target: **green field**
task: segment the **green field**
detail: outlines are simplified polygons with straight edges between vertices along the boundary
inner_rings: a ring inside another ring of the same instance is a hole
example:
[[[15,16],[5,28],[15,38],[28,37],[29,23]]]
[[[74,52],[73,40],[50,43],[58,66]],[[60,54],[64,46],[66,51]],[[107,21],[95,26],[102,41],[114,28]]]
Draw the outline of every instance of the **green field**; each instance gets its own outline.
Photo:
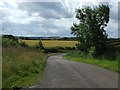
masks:
[[[77,42],[78,41],[64,41],[50,40],[42,40],[43,46],[46,47],[59,47],[57,46],[64,47],[75,47]],[[40,40],[18,40],[21,42],[22,41],[29,45],[29,46],[33,46],[37,44],[39,41]]]

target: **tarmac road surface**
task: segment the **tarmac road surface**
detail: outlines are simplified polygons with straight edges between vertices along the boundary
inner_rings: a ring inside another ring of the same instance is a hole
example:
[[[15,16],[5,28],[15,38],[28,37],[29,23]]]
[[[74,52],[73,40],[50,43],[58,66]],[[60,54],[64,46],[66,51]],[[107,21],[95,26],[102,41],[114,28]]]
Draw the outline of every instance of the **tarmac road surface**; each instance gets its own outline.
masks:
[[[42,82],[42,85],[39,86],[39,85],[32,87],[35,88],[118,88],[118,73],[116,72],[111,71],[97,66],[84,63],[71,61],[63,59],[63,56],[66,54],[61,54],[57,55],[49,57],[47,61],[45,70],[44,75]]]

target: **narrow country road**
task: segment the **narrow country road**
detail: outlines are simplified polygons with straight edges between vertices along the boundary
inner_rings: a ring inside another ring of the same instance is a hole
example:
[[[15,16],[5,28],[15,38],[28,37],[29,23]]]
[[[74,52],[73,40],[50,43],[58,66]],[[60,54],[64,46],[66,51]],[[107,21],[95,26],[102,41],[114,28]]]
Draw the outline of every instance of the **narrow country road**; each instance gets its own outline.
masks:
[[[83,63],[71,61],[63,59],[64,54],[59,54],[61,55],[57,55],[49,57],[47,61],[45,70],[44,74],[45,74],[42,81],[42,85],[40,87],[45,88],[118,88],[118,74],[119,73],[115,72],[105,69],[101,68],[97,66]],[[39,86],[35,86],[37,87],[39,88]]]

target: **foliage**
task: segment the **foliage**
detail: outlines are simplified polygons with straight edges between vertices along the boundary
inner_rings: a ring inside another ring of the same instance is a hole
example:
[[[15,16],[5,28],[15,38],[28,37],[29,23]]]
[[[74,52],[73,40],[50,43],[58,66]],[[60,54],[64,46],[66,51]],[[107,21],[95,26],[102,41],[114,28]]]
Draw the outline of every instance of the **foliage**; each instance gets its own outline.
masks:
[[[44,47],[42,41],[41,40],[37,43],[36,48],[40,49],[44,49]]]
[[[2,47],[3,45],[2,52],[2,70],[3,68],[2,73],[2,82],[3,88],[16,88],[27,87],[29,86],[38,84],[37,79],[41,77],[42,77],[44,66],[45,68],[46,59],[47,55],[46,55],[42,52],[37,49],[29,47],[28,46],[25,42],[19,42],[15,40],[13,36],[6,36],[2,37]]]
[[[118,63],[120,59],[120,47],[115,46],[117,47],[109,46],[110,47],[106,47],[110,49],[106,49],[108,50],[104,53],[105,54],[100,57],[98,58],[97,59],[93,57],[94,55],[94,49],[96,48],[93,47],[90,49],[89,54],[86,55],[86,54],[79,50],[76,50],[69,53],[64,57],[66,59],[79,62],[83,62],[91,64],[97,65],[101,67],[109,69],[115,71],[120,72],[120,68],[119,70],[118,66],[119,68]]]
[[[12,39],[6,38],[2,38],[2,47],[15,46],[19,46],[19,43]]]
[[[73,57],[72,53],[70,56],[70,54],[64,57],[64,58],[68,60],[79,62],[82,62],[90,64],[97,65],[104,68],[118,72],[120,72],[120,69],[118,69],[118,61],[112,60],[111,61],[109,60],[103,59],[105,60],[101,59],[103,60],[99,59],[96,59],[87,57],[86,59],[86,57],[82,58],[78,57]],[[71,57],[71,55],[72,55],[72,56]]]
[[[68,52],[72,50],[75,50],[75,47],[48,47],[44,49],[44,52],[47,53],[63,53]]]
[[[16,37],[12,36],[9,37],[9,35],[5,35],[7,36],[3,36],[2,39],[2,47],[12,47],[10,46],[15,47],[20,47],[20,46],[24,47],[28,47],[28,45],[24,42],[23,41],[19,42],[18,41],[17,39],[13,39]]]
[[[69,40],[69,38],[67,37],[63,37],[63,40]]]
[[[12,35],[4,35],[1,37],[6,38],[16,41],[17,43],[18,41],[18,39]]]
[[[97,7],[93,7],[93,8],[89,6],[85,6],[84,8],[80,9],[76,9],[76,18],[81,22],[77,24],[78,23],[73,23],[73,26],[71,28],[72,32],[71,32],[74,36],[75,34],[78,40],[80,42],[76,45],[78,49],[87,54],[88,54],[91,47],[94,46],[95,48],[95,52],[96,56],[99,56],[103,54],[107,46],[106,47],[107,43],[107,35],[104,29],[105,26],[106,28],[108,21],[109,23],[109,12],[110,10],[108,6],[106,5],[100,5]]]
[[[39,76],[39,79],[41,77],[43,73],[42,73],[45,66],[46,60],[47,55],[46,55],[42,52],[36,49],[27,47],[3,47],[3,51],[2,58],[3,58],[2,65],[2,77],[3,75],[2,80],[3,88],[13,88],[18,87],[16,88],[26,87],[37,84],[38,83],[36,77]]]
[[[19,44],[24,47],[28,47],[28,45],[24,42],[20,42]]]

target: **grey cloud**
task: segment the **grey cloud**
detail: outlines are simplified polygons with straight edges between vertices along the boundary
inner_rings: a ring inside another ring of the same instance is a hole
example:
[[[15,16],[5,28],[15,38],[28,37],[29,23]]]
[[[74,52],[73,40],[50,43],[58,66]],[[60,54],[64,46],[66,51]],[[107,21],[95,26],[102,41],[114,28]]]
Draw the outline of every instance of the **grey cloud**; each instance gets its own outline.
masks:
[[[54,25],[56,24],[52,22],[55,22],[54,19],[49,19],[51,20],[45,20],[40,23],[40,27],[39,28],[44,29],[42,30],[46,30],[47,33],[43,33],[46,34],[52,35],[54,33],[51,32],[52,28],[53,30],[57,30],[57,33],[55,33],[61,36],[67,36],[65,35],[70,36],[71,34],[71,32],[67,30],[66,29],[65,27]],[[69,27],[68,29],[70,30]],[[38,27],[37,27],[37,28],[38,28]]]
[[[120,0],[118,3],[118,38],[120,38]]]
[[[22,35],[46,35],[50,36],[54,35],[65,36],[71,36],[71,32],[69,28],[66,28],[66,26],[56,25],[55,22],[56,19],[64,18],[68,18],[71,20],[67,22],[74,22],[72,20],[73,15],[72,13],[68,11],[68,9],[63,7],[63,5],[59,2],[41,2],[37,3],[27,2],[25,3],[18,3],[18,7],[22,10],[24,10],[28,11],[29,15],[33,15],[32,14],[37,12],[38,14],[39,12],[39,16],[44,18],[46,20],[38,21],[32,21],[28,24],[20,24],[14,23],[9,21],[3,22],[3,29],[2,27],[3,33],[7,33],[6,32],[11,34]],[[108,31],[109,36],[117,37],[116,36],[116,31]],[[111,17],[112,19],[116,19],[116,17],[117,13],[113,12],[111,12]],[[53,30],[53,31],[56,30],[58,31],[55,33],[50,32]],[[63,21],[62,21],[60,22],[66,24],[68,23]],[[115,28],[108,28],[109,30],[113,29],[112,30]],[[3,15],[4,17],[6,14],[5,12]],[[111,6],[110,6],[111,8],[113,7]],[[10,16],[9,15],[9,14],[6,15]],[[107,2],[106,4],[108,4]]]
[[[54,22],[54,19],[52,19],[50,20],[45,20],[41,22],[35,22],[37,21],[32,22],[29,24],[19,24],[8,22],[4,22],[3,25],[2,32],[5,33],[7,32],[8,34],[23,35],[43,35],[41,36],[48,35],[46,36],[54,35],[67,36],[71,36],[70,32],[68,30],[67,31],[65,27],[56,26],[53,22],[52,24],[52,20]],[[57,32],[55,33],[52,32],[52,30],[57,30]]]
[[[119,11],[120,7],[119,9],[117,7],[116,9],[117,6],[118,5],[114,2],[113,1],[111,5],[111,2],[100,2],[99,5],[104,4],[104,5],[108,5],[110,9],[110,18],[116,20],[118,20],[118,13],[117,9],[118,9]],[[115,5],[116,5],[116,6],[115,6]]]
[[[41,25],[41,27],[49,28],[53,29],[52,28],[56,29],[61,27],[55,25],[54,22],[55,22],[54,19],[48,19],[50,20],[45,20],[40,23]]]
[[[107,34],[108,32],[108,37],[111,38],[118,38],[118,33],[114,31],[108,31]]]
[[[20,34],[24,34],[22,33],[21,32],[31,33],[31,31],[35,28],[33,27],[37,24],[25,24],[27,25],[23,24],[19,24],[8,22],[4,22],[2,25],[2,32],[4,33],[8,32],[6,33],[11,33],[15,34],[13,33]]]
[[[119,12],[118,4],[113,3],[112,5],[108,4],[110,8],[110,17],[111,19],[118,20],[118,10]]]
[[[22,3],[18,3],[19,8],[24,10],[28,11],[31,16],[31,12],[32,13],[38,12],[40,16],[44,17],[45,18],[53,18],[58,19],[63,17],[64,18],[69,18],[73,17],[73,13],[69,12],[68,9],[63,6],[62,3],[58,2],[26,2]]]

